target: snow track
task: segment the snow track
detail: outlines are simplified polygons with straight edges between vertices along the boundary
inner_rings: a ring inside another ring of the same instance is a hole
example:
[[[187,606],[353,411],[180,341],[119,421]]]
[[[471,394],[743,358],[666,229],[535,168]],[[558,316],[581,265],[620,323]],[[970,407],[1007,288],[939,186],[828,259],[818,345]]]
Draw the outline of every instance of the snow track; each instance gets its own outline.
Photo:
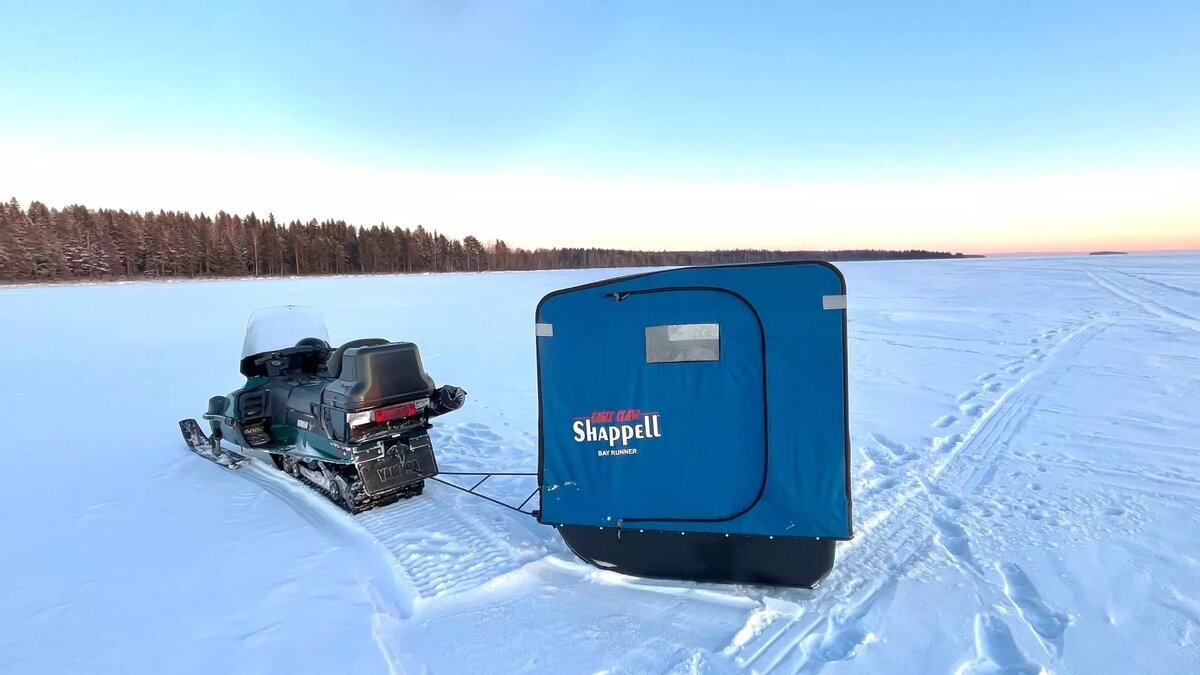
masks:
[[[391,605],[399,609],[395,615],[402,619],[411,615],[414,598],[429,598],[470,589],[518,568],[522,563],[512,546],[458,504],[447,488],[430,485],[424,495],[371,510],[352,517],[300,482],[260,462],[253,462],[244,470],[246,475],[283,501],[308,522],[331,539],[360,551],[380,588],[380,597],[391,600]]]
[[[1122,275],[1131,279],[1149,284],[1174,292],[1194,297],[1200,298],[1200,290],[1190,289],[1175,285],[1167,282],[1163,282],[1144,275],[1136,275],[1112,269]]]
[[[899,479],[901,472],[909,489],[887,497],[895,506],[858,527],[855,539],[839,547],[835,570],[818,591],[795,596],[795,612],[765,609],[749,618],[748,625],[723,653],[739,666],[753,672],[818,673],[827,663],[852,657],[857,647],[873,638],[861,625],[864,616],[876,605],[887,605],[896,581],[909,573],[916,562],[938,546],[981,587],[978,593],[982,606],[994,601],[1002,593],[971,554],[969,532],[955,520],[965,498],[990,480],[1000,456],[1031,414],[1038,397],[1037,389],[1112,321],[1096,315],[1081,325],[1065,326],[1046,333],[1063,336],[1050,348],[1032,351],[1025,359],[1006,364],[1009,373],[1024,373],[983,410],[967,432],[951,441],[950,450],[940,453],[932,447],[914,451],[876,434],[871,438],[893,458],[884,464],[885,472]],[[984,625],[975,632],[985,640],[999,640],[993,619],[979,619]],[[976,379],[981,383],[991,380],[995,374],[988,372]],[[996,650],[986,644],[980,646],[981,654]]]
[[[1100,286],[1113,294],[1134,304],[1148,312],[1158,316],[1176,325],[1200,333],[1200,318],[1168,306],[1143,294],[1136,292],[1127,286],[1119,283],[1110,278],[1105,278],[1089,271],[1089,276]],[[1192,292],[1181,288],[1168,287],[1185,294],[1192,294]],[[1147,280],[1141,280],[1148,283],[1158,283]]]
[[[518,568],[522,564],[512,546],[499,537],[491,527],[480,522],[456,502],[457,496],[446,494],[450,489],[428,484],[425,495],[361,514],[355,519],[387,549],[423,598],[467,590]]]

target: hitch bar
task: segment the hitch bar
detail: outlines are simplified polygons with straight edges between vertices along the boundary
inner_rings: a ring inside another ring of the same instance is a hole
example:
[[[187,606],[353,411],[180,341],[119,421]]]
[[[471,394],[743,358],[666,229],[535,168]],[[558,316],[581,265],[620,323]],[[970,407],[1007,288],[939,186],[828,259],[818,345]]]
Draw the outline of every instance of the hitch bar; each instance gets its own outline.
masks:
[[[488,501],[519,513],[537,518],[540,510],[523,511],[524,506],[536,495],[540,492],[540,486],[535,489],[517,507],[475,491],[490,478],[497,476],[538,476],[533,472],[473,472],[451,471],[439,471],[438,474],[425,475],[424,477]],[[449,481],[443,480],[437,477],[438,475],[453,476],[482,476],[470,489]]]

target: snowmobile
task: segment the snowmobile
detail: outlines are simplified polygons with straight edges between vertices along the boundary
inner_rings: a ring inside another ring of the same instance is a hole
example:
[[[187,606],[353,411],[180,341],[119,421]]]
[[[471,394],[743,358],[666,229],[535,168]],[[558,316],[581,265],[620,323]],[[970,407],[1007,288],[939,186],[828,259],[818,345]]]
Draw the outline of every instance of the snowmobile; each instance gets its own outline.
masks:
[[[247,325],[240,367],[246,385],[226,396],[213,396],[203,417],[210,425],[212,434],[205,434],[196,419],[182,419],[179,424],[190,450],[231,470],[244,466],[255,451],[267,454],[276,467],[312,487],[352,514],[421,494],[426,480],[439,473],[429,433],[432,418],[461,408],[467,392],[451,384],[438,387],[424,370],[417,344],[374,338],[352,340],[335,348],[330,345],[325,325],[316,309],[300,306],[262,308],[253,313]]]

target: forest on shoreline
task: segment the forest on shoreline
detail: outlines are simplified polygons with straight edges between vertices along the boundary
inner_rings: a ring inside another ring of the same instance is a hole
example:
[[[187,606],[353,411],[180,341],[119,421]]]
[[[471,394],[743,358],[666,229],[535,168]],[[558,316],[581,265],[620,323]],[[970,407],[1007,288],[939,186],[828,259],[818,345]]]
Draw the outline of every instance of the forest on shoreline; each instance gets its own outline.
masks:
[[[273,215],[193,214],[182,211],[134,212],[72,205],[59,209],[34,201],[24,209],[15,198],[0,205],[0,280],[11,282],[287,276],[639,267],[807,260],[836,261],[970,257],[959,253],[918,250],[887,250],[787,251],[756,249],[697,251],[651,251],[573,247],[526,249],[507,245],[503,240],[482,241],[472,235],[456,239],[419,226],[414,229],[375,225],[366,227],[349,224],[342,220],[276,221]]]

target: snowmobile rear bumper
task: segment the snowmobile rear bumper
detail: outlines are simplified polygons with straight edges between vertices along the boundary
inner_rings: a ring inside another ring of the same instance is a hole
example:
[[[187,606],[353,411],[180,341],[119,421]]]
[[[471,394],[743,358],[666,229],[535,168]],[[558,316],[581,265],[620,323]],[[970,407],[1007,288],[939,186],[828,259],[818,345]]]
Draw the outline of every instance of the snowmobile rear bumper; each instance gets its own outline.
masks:
[[[385,445],[378,444],[366,449],[355,450],[354,465],[358,471],[365,493],[373,497],[390,493],[437,473],[437,466],[430,437],[424,432]]]

